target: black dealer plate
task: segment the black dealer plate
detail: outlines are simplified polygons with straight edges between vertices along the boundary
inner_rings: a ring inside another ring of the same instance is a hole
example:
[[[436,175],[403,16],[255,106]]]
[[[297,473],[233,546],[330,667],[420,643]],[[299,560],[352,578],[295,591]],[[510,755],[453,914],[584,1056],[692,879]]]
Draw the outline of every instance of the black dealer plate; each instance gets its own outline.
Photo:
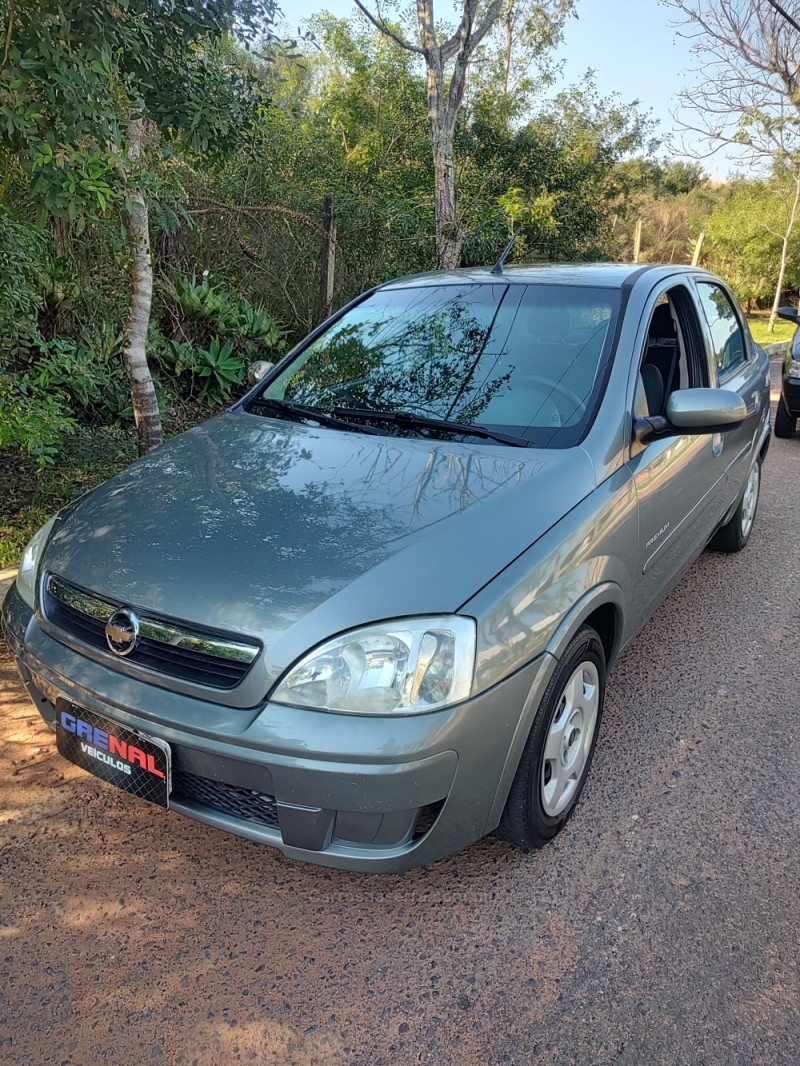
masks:
[[[59,701],[56,710],[56,731],[57,749],[62,756],[101,779],[142,798],[163,807],[168,807],[171,784],[171,752],[167,743],[146,734],[129,729],[97,713],[78,707],[65,701]]]

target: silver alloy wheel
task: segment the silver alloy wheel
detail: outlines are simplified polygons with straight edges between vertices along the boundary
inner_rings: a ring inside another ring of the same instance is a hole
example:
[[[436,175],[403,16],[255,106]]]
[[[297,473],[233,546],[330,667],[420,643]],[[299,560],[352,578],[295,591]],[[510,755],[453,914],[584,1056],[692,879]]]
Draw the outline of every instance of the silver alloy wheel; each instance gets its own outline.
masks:
[[[740,524],[741,535],[744,540],[749,536],[754,520],[760,487],[760,464],[756,461],[753,465],[750,472],[742,501]]]
[[[545,744],[540,786],[542,806],[547,816],[556,817],[566,809],[579,786],[585,771],[596,727],[599,707],[600,689],[598,670],[594,662],[587,660],[579,665],[565,685],[557,708],[550,725]]]

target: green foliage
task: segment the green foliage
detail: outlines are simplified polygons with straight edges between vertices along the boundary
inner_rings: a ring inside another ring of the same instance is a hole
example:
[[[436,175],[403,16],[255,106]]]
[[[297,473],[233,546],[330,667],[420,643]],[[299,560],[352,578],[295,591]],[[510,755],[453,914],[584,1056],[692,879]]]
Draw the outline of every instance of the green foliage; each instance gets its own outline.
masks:
[[[164,287],[165,302],[161,332],[151,331],[150,347],[156,362],[165,374],[179,380],[183,396],[214,406],[227,402],[233,390],[244,384],[247,365],[257,359],[276,360],[285,348],[285,330],[261,308],[255,307],[244,297],[225,285],[212,283],[207,277],[177,277]]]
[[[251,41],[269,35],[275,5],[269,0],[213,0],[200,6],[184,0],[167,4],[146,0],[28,0],[22,5],[11,4],[4,22],[5,57],[0,74],[0,142],[19,157],[22,167],[34,181],[34,192],[62,189],[66,203],[84,193],[101,209],[116,194],[109,178],[125,179],[119,164],[129,112],[141,110],[168,138],[183,137],[193,152],[204,151],[240,134],[250,99],[252,85],[213,56],[214,47],[235,25],[240,39]],[[51,167],[62,174],[48,174]]]
[[[0,203],[0,372],[4,364],[15,358],[24,357],[35,342],[38,332],[38,314],[42,304],[46,272],[46,243],[42,235],[29,226],[15,219],[7,208]]]
[[[774,295],[778,274],[781,248],[785,229],[791,210],[794,191],[792,183],[782,176],[766,181],[738,181],[730,187],[707,221],[706,226],[708,249],[705,261],[709,268],[724,275],[742,301],[769,301]],[[796,253],[789,256],[784,284],[785,288],[795,290],[800,286],[800,262]],[[800,233],[795,233],[790,248],[796,249],[800,240]]]
[[[197,349],[194,354],[193,373],[202,380],[199,397],[201,401],[213,403],[223,402],[229,398],[232,387],[244,381],[245,367],[242,359],[233,355],[233,344],[229,341],[223,344],[215,336],[208,349]]]
[[[262,309],[254,307],[247,299],[223,285],[213,285],[206,276],[198,280],[194,276],[190,278],[177,278],[173,284],[177,307],[183,321],[183,332],[189,335],[197,344],[209,343],[214,336],[228,340],[246,355],[253,358],[257,355],[265,357],[280,350],[285,342],[285,330]]]
[[[223,342],[217,337],[212,337],[208,348],[198,347],[190,343],[173,341],[168,342],[161,358],[178,378],[187,378],[192,389],[198,383],[197,399],[202,403],[217,406],[228,401],[234,388],[243,384],[245,379],[247,363],[240,354],[235,353],[232,341]]]
[[[41,344],[41,355],[36,361],[31,372],[31,381],[37,391],[57,398],[63,406],[86,421],[119,426],[133,417],[121,362],[115,351],[105,359],[85,343],[64,338]]]
[[[35,459],[39,470],[55,461],[61,436],[73,432],[74,422],[56,396],[51,394],[38,395],[28,377],[20,377],[14,380],[0,373],[0,450],[17,447]]]

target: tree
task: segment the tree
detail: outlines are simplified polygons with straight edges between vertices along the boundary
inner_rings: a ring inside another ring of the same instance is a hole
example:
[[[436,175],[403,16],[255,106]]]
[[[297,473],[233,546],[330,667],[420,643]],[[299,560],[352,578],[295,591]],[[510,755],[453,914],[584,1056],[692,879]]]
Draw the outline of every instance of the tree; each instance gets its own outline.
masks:
[[[337,306],[380,281],[429,268],[435,252],[432,159],[426,142],[425,83],[411,54],[399,48],[360,16],[342,20],[319,14],[308,24],[314,38],[303,46],[303,56],[278,56],[265,72],[265,90],[271,102],[250,138],[224,158],[203,161],[186,172],[185,185],[191,213],[200,225],[191,238],[197,261],[245,292],[255,303],[268,305],[294,336],[303,336],[316,324],[317,290],[313,280],[319,276],[319,230],[325,195],[333,196],[337,223],[337,254],[334,297]],[[204,211],[208,197],[226,203],[229,211]]]
[[[495,36],[499,37],[499,82],[505,95],[512,95],[523,101],[532,86],[530,75],[531,67],[537,66],[540,79],[548,83],[553,80],[555,70],[549,61],[555,48],[561,41],[565,22],[574,9],[575,0],[504,0],[501,16],[495,28]]]
[[[633,103],[623,107],[613,99],[601,98],[590,76],[579,89],[565,91],[532,114],[525,124],[496,122],[491,91],[474,97],[471,108],[473,120],[459,137],[463,190],[474,197],[480,213],[465,245],[465,258],[468,263],[492,262],[511,228],[522,227],[515,245],[516,254],[543,260],[567,261],[606,258],[617,253],[611,232],[613,216],[620,210],[624,186],[617,176],[621,160],[650,141],[652,123]],[[494,201],[494,212],[489,215],[487,200]]]
[[[795,24],[800,18],[800,0],[787,0],[779,5],[767,0],[667,0],[683,17],[683,24],[691,27],[695,52],[701,57],[706,78],[702,88],[684,92],[681,98],[686,114],[695,116],[684,124],[687,129],[700,134],[715,148],[723,144],[743,146],[752,162],[767,162],[773,167],[794,175],[795,189],[793,205],[786,216],[769,330],[773,330],[780,300],[789,247],[800,204],[800,69],[797,62],[800,40]]]
[[[78,231],[115,215],[123,223],[131,266],[129,310],[123,354],[142,454],[159,444],[164,434],[146,352],[152,285],[152,265],[149,240],[148,199],[155,178],[148,158],[156,153],[167,155],[180,145],[191,153],[205,152],[238,138],[256,101],[246,78],[220,60],[217,45],[234,29],[247,42],[270,36],[276,0],[213,0],[198,6],[186,0],[165,4],[155,0],[27,0],[23,3],[6,0],[0,31],[4,45],[0,77],[0,149],[27,179],[31,198],[40,203],[40,222],[48,212],[64,217]]]
[[[800,280],[800,264],[796,258],[797,245],[794,239],[783,258],[781,252],[794,199],[795,191],[792,175],[779,174],[767,181],[738,180],[727,187],[725,194],[704,224],[707,239],[708,261],[710,268],[726,276],[742,301],[746,304],[771,298],[776,288],[779,263],[786,262],[785,281],[795,288]]]
[[[427,78],[428,115],[433,155],[437,264],[442,270],[458,267],[466,232],[458,212],[456,192],[454,146],[456,123],[464,99],[470,63],[478,47],[500,18],[504,0],[462,0],[462,11],[458,29],[441,43],[434,16],[434,0],[417,0],[417,26],[420,44],[414,44],[379,15],[373,15],[360,0],[354,1],[366,17],[383,33],[404,49],[424,59]],[[447,70],[452,62],[452,69],[447,82]]]
[[[634,221],[642,220],[640,259],[650,262],[686,262],[690,259],[698,237],[704,228],[703,220],[711,213],[719,197],[717,187],[711,185],[700,164],[681,161],[662,163],[647,158],[635,157],[624,160],[615,170],[620,192],[618,212],[627,225],[615,227],[625,242],[617,251],[622,258],[632,258]]]

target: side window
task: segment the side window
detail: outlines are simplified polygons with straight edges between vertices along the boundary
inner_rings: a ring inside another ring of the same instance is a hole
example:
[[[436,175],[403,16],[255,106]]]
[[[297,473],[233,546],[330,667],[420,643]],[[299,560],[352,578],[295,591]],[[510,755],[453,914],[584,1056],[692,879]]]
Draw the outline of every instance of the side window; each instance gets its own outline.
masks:
[[[713,357],[720,377],[726,376],[747,360],[747,350],[743,333],[737,314],[727,294],[717,285],[707,282],[698,282],[700,301],[710,329]]]
[[[665,415],[668,397],[676,390],[701,386],[707,383],[704,348],[693,300],[684,286],[677,285],[661,295],[652,313],[640,365],[635,398],[635,416]]]

